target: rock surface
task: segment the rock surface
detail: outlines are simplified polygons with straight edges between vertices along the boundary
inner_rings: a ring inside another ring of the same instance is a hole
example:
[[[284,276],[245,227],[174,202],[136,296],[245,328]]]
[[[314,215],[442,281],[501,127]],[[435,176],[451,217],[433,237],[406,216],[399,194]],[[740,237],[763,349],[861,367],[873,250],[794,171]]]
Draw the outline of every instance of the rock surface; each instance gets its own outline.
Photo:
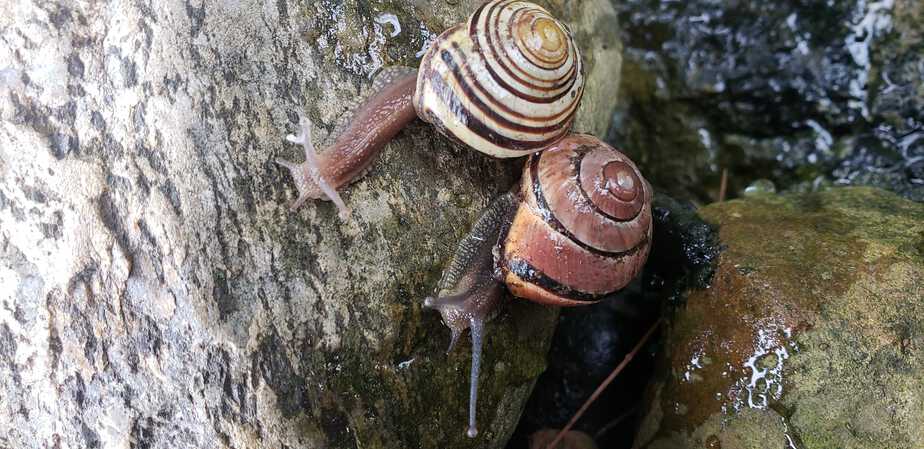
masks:
[[[496,161],[454,146],[421,123],[413,125],[388,146],[370,174],[344,195],[354,211],[353,222],[340,222],[331,203],[310,203],[294,214],[286,209],[294,194],[292,180],[271,161],[299,153],[282,138],[296,126],[296,111],[303,110],[326,135],[357,96],[368,91],[371,71],[385,64],[416,65],[416,55],[429,39],[473,10],[476,2],[376,1],[259,2],[247,1],[83,2],[2,0],[0,11],[0,135],[0,447],[33,448],[365,447],[501,447],[513,428],[536,376],[542,371],[554,320],[552,310],[516,302],[488,328],[479,412],[482,434],[473,442],[464,438],[469,360],[466,350],[443,355],[449,336],[436,313],[421,311],[420,300],[432,290],[448,257],[483,205],[516,181],[521,163]],[[587,63],[589,84],[576,128],[601,135],[614,105],[621,58],[614,14],[607,0],[550,3],[551,9],[573,26]]]
[[[887,447],[896,449],[924,447],[924,288],[924,206],[875,188],[836,188],[819,193],[759,196],[710,205],[698,212],[718,229],[723,247],[710,288],[691,291],[685,305],[677,309],[665,338],[667,348],[651,388],[649,410],[636,441],[636,448],[815,449]]]
[[[621,104],[608,139],[626,149],[654,185],[662,187],[662,193],[707,203],[717,199],[723,171],[728,170],[728,195],[735,196],[754,181],[767,177],[783,190],[809,191],[828,184],[877,185],[918,201],[924,200],[924,36],[924,2],[917,0],[850,0],[821,3],[786,0],[774,2],[629,0],[617,3],[625,28],[626,62],[623,67]]]

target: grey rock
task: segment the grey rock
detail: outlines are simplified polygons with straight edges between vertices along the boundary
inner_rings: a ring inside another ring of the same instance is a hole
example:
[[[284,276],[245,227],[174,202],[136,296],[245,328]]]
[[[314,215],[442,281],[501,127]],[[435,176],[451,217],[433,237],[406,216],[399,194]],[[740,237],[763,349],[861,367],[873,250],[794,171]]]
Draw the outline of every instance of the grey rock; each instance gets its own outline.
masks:
[[[0,0],[0,255],[0,447],[30,448],[375,447],[501,447],[511,433],[536,376],[542,371],[556,313],[550,309],[515,301],[489,326],[479,414],[483,434],[473,442],[464,438],[469,360],[466,351],[443,354],[449,335],[436,313],[421,310],[421,299],[431,293],[455,245],[490,199],[509,188],[519,175],[519,161],[497,161],[455,146],[418,121],[387,147],[369,175],[345,192],[355,219],[341,223],[330,203],[312,203],[291,214],[287,208],[295,193],[289,176],[271,161],[299,153],[282,138],[296,127],[296,111],[303,110],[325,134],[371,84],[368,78],[377,65],[413,64],[426,41],[473,10],[475,2],[373,1],[272,2],[197,0],[116,3]],[[601,135],[616,101],[620,46],[614,13],[606,0],[549,5],[572,25],[587,58],[589,83],[577,128]]]

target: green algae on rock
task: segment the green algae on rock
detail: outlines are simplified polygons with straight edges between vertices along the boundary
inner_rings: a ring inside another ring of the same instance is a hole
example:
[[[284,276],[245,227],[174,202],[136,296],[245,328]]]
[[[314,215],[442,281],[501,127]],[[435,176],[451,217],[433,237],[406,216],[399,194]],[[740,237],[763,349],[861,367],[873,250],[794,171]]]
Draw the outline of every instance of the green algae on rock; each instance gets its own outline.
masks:
[[[718,229],[723,249],[710,288],[690,291],[685,306],[676,310],[666,337],[667,351],[649,391],[651,402],[634,447],[649,449],[719,447],[727,449],[748,448],[866,448],[870,447],[915,448],[924,446],[924,298],[924,206],[874,188],[836,188],[821,193],[759,196],[705,206],[698,212]]]

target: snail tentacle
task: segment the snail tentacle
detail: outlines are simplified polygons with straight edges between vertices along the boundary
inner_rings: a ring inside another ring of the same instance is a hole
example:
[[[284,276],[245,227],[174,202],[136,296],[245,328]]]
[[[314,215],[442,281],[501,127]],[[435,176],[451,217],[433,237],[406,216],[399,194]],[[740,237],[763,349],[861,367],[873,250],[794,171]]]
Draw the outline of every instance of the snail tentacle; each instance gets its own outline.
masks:
[[[481,320],[472,320],[470,324],[472,343],[472,357],[470,379],[469,406],[469,426],[466,435],[470,438],[475,438],[478,434],[476,422],[476,407],[478,395],[478,383],[482,356],[484,329],[485,322]]]

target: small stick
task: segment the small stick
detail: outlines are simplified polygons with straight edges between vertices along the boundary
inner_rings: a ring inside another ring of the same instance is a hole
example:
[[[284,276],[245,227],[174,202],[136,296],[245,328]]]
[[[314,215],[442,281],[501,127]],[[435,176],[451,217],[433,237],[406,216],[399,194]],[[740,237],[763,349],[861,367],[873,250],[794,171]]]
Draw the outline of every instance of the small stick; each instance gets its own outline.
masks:
[[[617,426],[623,421],[639,410],[640,406],[637,404],[629,409],[619,416],[605,425],[596,432],[593,437],[595,440],[599,438]]]
[[[728,172],[727,168],[723,168],[720,184],[720,188],[718,196],[718,202],[722,202],[725,200],[727,188],[728,176]]]
[[[649,329],[634,347],[614,369],[609,375],[597,388],[566,425],[546,447],[545,449],[553,449],[565,436],[589,407],[641,349],[654,333],[662,322],[664,318],[659,318]]]

